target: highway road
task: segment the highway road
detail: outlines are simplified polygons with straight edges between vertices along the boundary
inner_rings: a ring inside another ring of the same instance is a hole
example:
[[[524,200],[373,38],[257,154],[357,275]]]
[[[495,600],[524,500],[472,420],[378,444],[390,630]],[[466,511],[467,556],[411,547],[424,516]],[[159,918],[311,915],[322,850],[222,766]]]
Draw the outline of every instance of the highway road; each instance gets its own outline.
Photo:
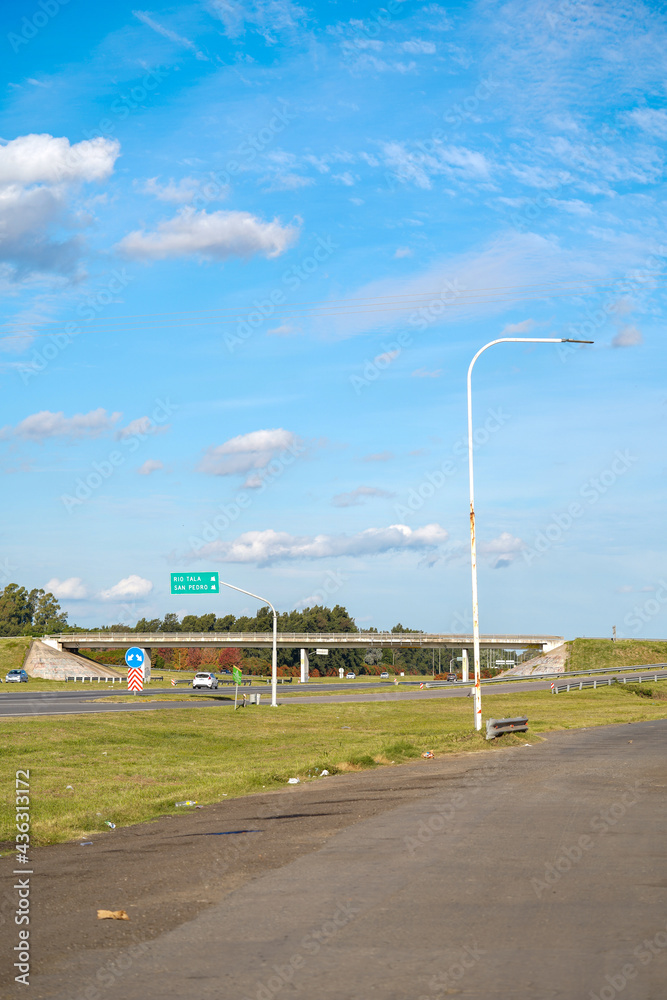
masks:
[[[120,996],[125,1000],[283,1000],[362,1000],[442,1000],[449,995],[494,1000],[663,999],[667,977],[667,887],[665,754],[667,719],[553,734],[533,745],[456,755],[329,778],[208,806],[199,811],[92,837],[91,845],[65,844],[34,851],[35,919],[30,931],[35,955],[29,993],[33,1000],[81,1000]],[[96,921],[97,907],[126,909],[131,921]],[[12,1000],[27,991],[11,984],[5,995]]]
[[[101,685],[92,685],[86,691],[32,692],[22,685],[13,690],[0,692],[0,717],[12,717],[138,711],[150,711],[191,707],[229,707],[233,702],[233,688],[222,687],[216,692],[195,692],[185,687],[148,688],[143,694],[151,696],[151,701],[139,701],[128,691],[103,689]],[[387,691],[364,693],[361,685],[317,684],[317,691],[340,692],[342,688],[347,693],[305,694],[291,694],[302,687],[291,688],[288,696],[282,687],[278,688],[278,704],[312,704],[377,702],[459,697],[469,697],[470,688],[459,685],[450,687],[419,690],[418,681],[409,683],[413,690],[403,690],[387,684]],[[550,689],[551,680],[534,680],[527,679],[504,682],[484,682],[484,690],[489,694],[544,690]],[[239,688],[239,694],[262,693],[262,704],[270,704],[270,686],[265,685]],[[178,693],[179,690],[196,696],[186,701],[160,701],[160,695]],[[650,673],[666,680],[667,669]],[[124,702],[104,701],[114,696],[123,696]],[[568,678],[562,674],[557,682],[562,683]],[[573,684],[585,678],[577,677]],[[216,693],[227,698],[215,698]],[[557,697],[568,697],[565,693]]]

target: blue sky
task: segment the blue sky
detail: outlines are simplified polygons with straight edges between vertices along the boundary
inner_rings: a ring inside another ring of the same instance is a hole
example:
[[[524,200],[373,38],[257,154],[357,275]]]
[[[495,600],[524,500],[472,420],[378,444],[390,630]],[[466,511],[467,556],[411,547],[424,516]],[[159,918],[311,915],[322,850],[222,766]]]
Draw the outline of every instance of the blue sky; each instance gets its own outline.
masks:
[[[311,603],[344,604],[362,626],[464,631],[470,629],[465,374],[474,351],[499,335],[595,339],[594,347],[518,344],[496,346],[479,360],[473,375],[481,630],[530,633],[644,636],[665,635],[664,444],[666,410],[663,272],[667,258],[664,198],[667,20],[657,4],[551,2],[367,3],[214,0],[154,8],[9,1],[3,5],[0,140],[0,465],[4,514],[0,528],[0,581],[52,588],[77,624],[104,624],[166,613],[249,612],[255,605],[232,593],[218,604],[168,596],[170,571],[218,569],[222,579],[267,596],[283,611]]]

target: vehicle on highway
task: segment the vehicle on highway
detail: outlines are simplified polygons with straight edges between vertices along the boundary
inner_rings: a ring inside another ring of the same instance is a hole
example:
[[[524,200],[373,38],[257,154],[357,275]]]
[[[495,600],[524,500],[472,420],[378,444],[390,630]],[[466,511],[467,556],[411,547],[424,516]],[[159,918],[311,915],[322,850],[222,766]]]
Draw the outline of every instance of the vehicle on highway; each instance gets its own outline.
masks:
[[[6,682],[27,682],[29,678],[27,672],[22,669],[13,669],[8,672],[5,679]]]
[[[345,675],[346,677],[346,679],[356,679],[356,675],[355,673],[350,671]]]
[[[387,679],[389,678],[389,674],[387,671],[383,671],[380,675],[380,678],[383,679]]]
[[[210,672],[198,672],[193,679],[192,684],[193,689],[203,688],[216,689],[218,688],[218,681],[214,674]]]
[[[457,674],[454,672],[448,672],[446,676],[446,680],[449,682],[453,682],[457,680]]]

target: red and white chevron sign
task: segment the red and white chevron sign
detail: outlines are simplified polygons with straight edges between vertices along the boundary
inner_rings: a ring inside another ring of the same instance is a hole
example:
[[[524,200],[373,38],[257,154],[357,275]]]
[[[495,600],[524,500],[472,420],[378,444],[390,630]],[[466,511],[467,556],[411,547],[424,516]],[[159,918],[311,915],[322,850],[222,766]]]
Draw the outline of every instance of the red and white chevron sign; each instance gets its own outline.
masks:
[[[135,691],[143,691],[143,667],[128,667],[128,689]]]

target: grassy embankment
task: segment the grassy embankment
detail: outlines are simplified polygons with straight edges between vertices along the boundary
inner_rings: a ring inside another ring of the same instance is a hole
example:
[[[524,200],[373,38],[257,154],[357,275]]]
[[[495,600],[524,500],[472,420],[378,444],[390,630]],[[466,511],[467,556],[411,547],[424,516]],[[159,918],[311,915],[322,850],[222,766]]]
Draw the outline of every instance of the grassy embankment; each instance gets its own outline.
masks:
[[[175,812],[175,802],[192,798],[203,804],[264,789],[283,787],[288,777],[299,776],[303,781],[318,770],[340,771],[404,761],[429,749],[438,755],[470,751],[493,752],[503,745],[527,742],[522,736],[508,736],[490,745],[471,729],[471,703],[467,698],[424,701],[270,707],[235,712],[212,707],[107,715],[0,719],[0,741],[3,779],[0,800],[5,806],[0,831],[3,853],[11,849],[15,770],[29,769],[31,785],[32,834],[37,844],[108,834],[105,819],[124,826]],[[667,693],[658,686],[643,685],[635,691],[616,687],[553,696],[547,691],[484,696],[485,717],[527,714],[530,721],[529,743],[548,730],[631,722],[667,717],[667,702],[650,695]]]
[[[17,669],[21,667],[27,650],[31,641],[31,637],[5,638],[0,638],[0,673],[4,679],[6,672],[12,669]]]
[[[642,664],[667,663],[667,642],[626,639],[611,640],[578,638],[567,643],[570,650],[565,670],[580,670],[623,667]]]

